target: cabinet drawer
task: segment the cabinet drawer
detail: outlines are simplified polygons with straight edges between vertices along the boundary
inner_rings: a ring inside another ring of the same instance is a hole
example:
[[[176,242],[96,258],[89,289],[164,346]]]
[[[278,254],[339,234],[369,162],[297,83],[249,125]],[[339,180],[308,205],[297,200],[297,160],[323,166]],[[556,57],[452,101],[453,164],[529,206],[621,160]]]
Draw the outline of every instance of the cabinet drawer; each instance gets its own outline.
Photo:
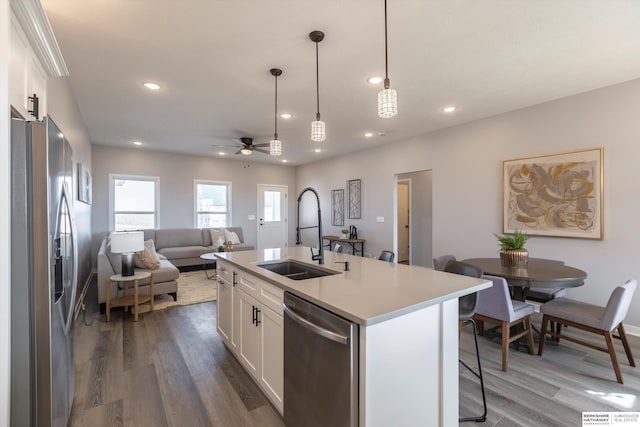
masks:
[[[233,276],[233,272],[232,268],[230,264],[219,259],[218,258],[216,266],[216,272],[218,276],[223,279],[228,283],[232,284]]]
[[[284,291],[277,287],[268,283],[260,281],[260,285],[258,299],[262,304],[270,308],[278,314],[281,315],[283,314],[282,303],[283,303]]]
[[[242,291],[251,296],[257,299],[258,297],[258,289],[260,281],[255,277],[251,275],[247,274],[243,272],[239,272],[237,275],[237,284]]]

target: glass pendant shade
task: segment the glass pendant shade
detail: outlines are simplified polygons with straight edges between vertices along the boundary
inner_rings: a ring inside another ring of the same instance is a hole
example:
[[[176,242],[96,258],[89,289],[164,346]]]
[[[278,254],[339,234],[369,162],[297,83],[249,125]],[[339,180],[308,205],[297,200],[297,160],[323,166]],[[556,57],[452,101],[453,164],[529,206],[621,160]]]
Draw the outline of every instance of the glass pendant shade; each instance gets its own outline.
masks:
[[[382,89],[378,94],[378,116],[382,118],[389,118],[395,116],[397,113],[397,94],[396,90],[392,89]]]
[[[270,155],[273,156],[280,156],[282,153],[282,144],[280,140],[275,137],[272,140],[271,138],[269,148],[270,146]]]
[[[311,123],[311,140],[317,142],[323,142],[326,138],[325,123],[324,121],[316,120]]]

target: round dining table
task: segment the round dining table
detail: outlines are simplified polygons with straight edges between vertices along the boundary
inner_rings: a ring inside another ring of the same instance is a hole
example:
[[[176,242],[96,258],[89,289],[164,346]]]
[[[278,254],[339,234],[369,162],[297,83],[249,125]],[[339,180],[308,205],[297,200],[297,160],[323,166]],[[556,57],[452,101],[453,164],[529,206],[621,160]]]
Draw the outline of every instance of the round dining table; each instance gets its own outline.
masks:
[[[524,267],[503,267],[500,258],[495,258],[472,258],[463,260],[463,262],[470,264],[482,270],[484,274],[501,277],[505,278],[514,292],[514,298],[523,301],[529,288],[565,288],[582,286],[587,276],[585,271],[572,267],[566,265],[561,261],[537,258],[529,258],[527,265]]]

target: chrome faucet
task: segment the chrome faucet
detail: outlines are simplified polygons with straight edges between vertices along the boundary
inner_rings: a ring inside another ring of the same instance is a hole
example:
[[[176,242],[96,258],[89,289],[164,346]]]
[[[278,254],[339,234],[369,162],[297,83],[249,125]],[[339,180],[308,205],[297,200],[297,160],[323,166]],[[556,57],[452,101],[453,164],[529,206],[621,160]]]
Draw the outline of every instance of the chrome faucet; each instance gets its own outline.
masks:
[[[297,206],[296,229],[296,245],[301,245],[302,243],[300,234],[300,230],[303,229],[318,228],[318,240],[319,254],[313,254],[313,248],[309,248],[311,249],[312,260],[316,261],[317,260],[320,264],[324,264],[324,254],[322,238],[322,222],[321,215],[320,202],[318,194],[313,188],[307,187],[301,191],[297,199]],[[300,203],[302,197],[308,190],[314,193],[317,201],[317,205],[318,225],[316,226],[300,227]]]

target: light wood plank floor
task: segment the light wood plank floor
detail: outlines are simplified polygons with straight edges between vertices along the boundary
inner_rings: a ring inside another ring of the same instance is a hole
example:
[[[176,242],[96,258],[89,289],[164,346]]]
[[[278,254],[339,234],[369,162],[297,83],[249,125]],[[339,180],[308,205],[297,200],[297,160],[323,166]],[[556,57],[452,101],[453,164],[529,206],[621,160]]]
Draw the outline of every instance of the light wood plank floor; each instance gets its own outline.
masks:
[[[219,339],[215,325],[216,303],[210,302],[142,314],[138,323],[131,321],[130,313],[112,312],[112,321],[107,324],[95,309],[76,321],[74,335],[76,387],[70,426],[283,426],[283,420]],[[640,411],[640,370],[629,366],[620,345],[619,357],[625,385],[617,385],[608,355],[566,342],[546,344],[543,357],[512,349],[509,360],[509,372],[500,371],[500,343],[490,335],[479,338],[489,408],[488,421],[482,426],[581,426],[581,411]],[[480,410],[481,400],[478,381],[461,366],[460,373],[460,415],[470,415]],[[461,339],[461,358],[471,365],[475,365],[472,336],[466,326]],[[636,356],[640,356],[640,338],[630,337],[632,350]]]

